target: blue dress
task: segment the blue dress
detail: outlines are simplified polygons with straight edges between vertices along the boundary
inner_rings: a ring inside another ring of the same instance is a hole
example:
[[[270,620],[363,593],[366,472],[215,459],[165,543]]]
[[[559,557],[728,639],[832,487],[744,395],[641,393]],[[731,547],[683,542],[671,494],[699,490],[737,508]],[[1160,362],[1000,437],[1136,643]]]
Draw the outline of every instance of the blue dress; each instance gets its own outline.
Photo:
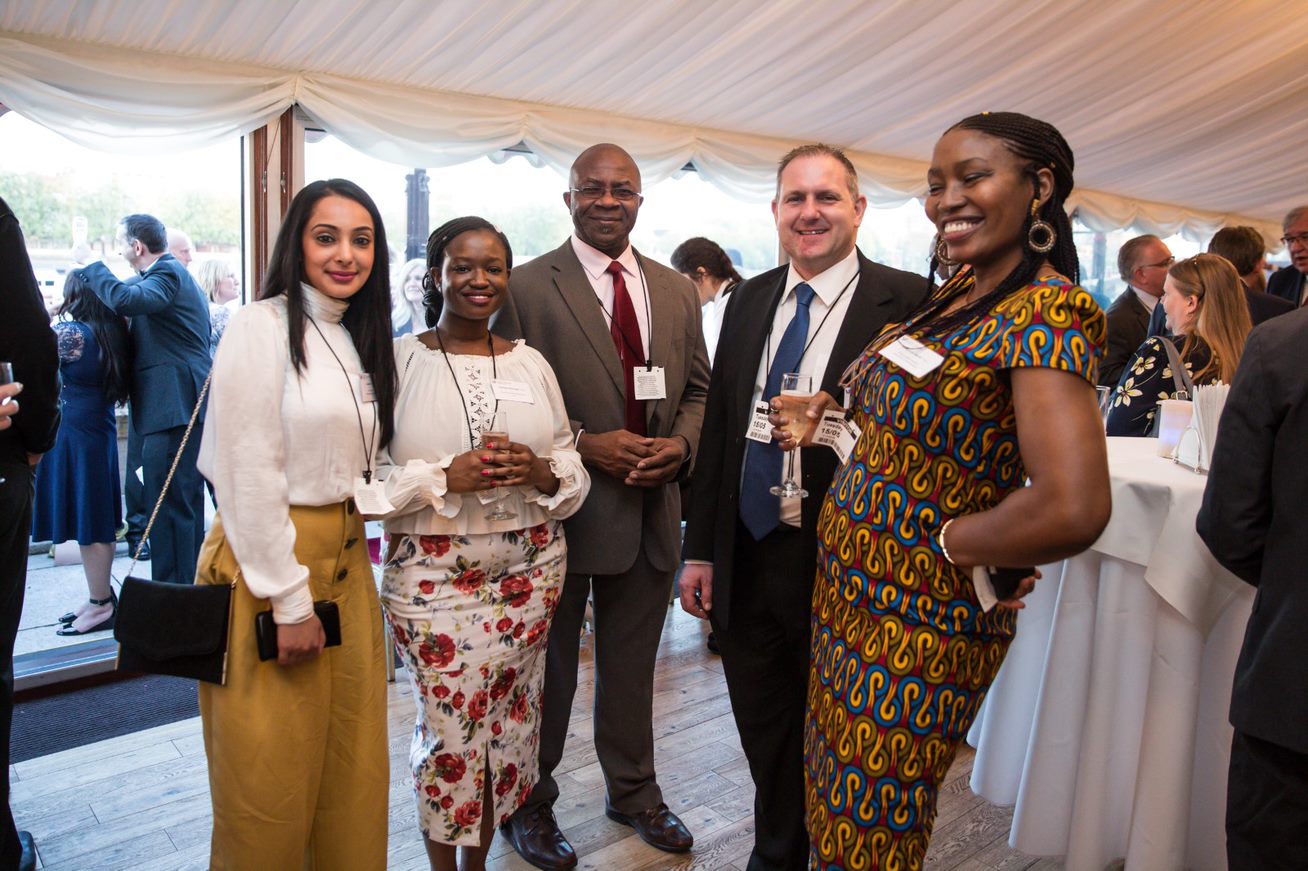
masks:
[[[40,462],[36,477],[32,540],[59,543],[73,539],[82,544],[113,542],[121,520],[121,505],[117,437],[113,402],[105,395],[105,371],[100,348],[90,328],[79,322],[62,322],[55,324],[63,383],[61,396],[62,418],[55,446]]]

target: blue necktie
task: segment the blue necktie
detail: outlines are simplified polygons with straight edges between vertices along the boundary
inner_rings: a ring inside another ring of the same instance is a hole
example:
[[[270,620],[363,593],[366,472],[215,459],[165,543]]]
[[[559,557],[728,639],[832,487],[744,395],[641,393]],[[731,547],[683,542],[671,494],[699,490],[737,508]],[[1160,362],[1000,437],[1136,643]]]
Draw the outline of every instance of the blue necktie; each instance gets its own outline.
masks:
[[[770,494],[770,488],[780,483],[783,454],[775,442],[763,443],[749,439],[741,491],[740,516],[746,527],[756,540],[761,540],[779,525],[779,497]],[[797,307],[794,315],[783,333],[767,377],[762,397],[765,402],[780,394],[782,375],[795,371],[801,359],[808,335],[810,319],[810,308],[815,292],[806,282],[794,287]]]

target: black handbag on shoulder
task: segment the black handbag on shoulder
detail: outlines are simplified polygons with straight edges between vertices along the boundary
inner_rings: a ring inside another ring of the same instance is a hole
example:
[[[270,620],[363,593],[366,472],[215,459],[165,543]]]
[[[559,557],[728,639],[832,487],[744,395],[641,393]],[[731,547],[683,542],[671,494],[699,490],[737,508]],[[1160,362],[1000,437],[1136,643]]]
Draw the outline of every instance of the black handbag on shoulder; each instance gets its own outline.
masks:
[[[209,385],[208,378],[201,391],[169,472],[121,588],[113,636],[119,645],[117,669],[123,671],[191,678],[221,685],[225,683],[228,637],[232,595],[237,579],[230,585],[208,585],[178,584],[132,577],[132,573],[165,497],[205,399]]]

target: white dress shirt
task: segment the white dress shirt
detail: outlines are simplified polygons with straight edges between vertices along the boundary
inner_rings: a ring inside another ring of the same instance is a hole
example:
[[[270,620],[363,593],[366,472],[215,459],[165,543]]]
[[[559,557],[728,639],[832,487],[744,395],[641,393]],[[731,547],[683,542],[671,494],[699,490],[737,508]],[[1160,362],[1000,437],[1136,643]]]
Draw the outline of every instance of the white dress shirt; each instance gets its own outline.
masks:
[[[614,305],[613,277],[606,271],[615,258],[623,268],[624,280],[639,326],[644,354],[648,358],[650,351],[650,305],[647,286],[633,249],[629,244],[619,257],[613,258],[581,240],[574,234],[571,238],[573,248],[595,292],[602,310],[606,326],[611,328]]]
[[[812,375],[813,391],[819,390],[833,347],[853,295],[859,271],[858,254],[855,248],[847,257],[807,281],[815,293],[810,309],[807,348],[799,364],[798,373]],[[794,288],[804,281],[795,270],[793,263],[789,267],[784,291],[774,317],[770,335],[765,343],[764,355],[757,370],[751,406],[771,397],[763,397],[768,372],[780,340],[798,307]],[[780,517],[782,523],[798,527],[801,521],[802,500],[798,498],[781,498]],[[801,479],[802,458],[796,450],[792,476],[798,483]],[[789,467],[787,458],[783,458],[782,469],[778,484],[785,479]],[[820,500],[826,494],[810,493],[807,498]]]
[[[1152,314],[1160,298],[1132,286],[1130,288],[1149,313]]]
[[[714,359],[723,317],[728,299],[728,295],[724,292],[734,284],[730,279],[724,279],[717,288],[713,297],[707,302],[702,305],[701,312],[703,334],[709,360],[711,366]]]
[[[399,384],[395,413],[395,437],[378,458],[386,495],[396,510],[384,518],[387,533],[462,535],[508,532],[571,516],[580,507],[590,488],[590,478],[575,448],[562,396],[552,369],[540,353],[519,341],[511,351],[491,357],[459,354],[446,355],[428,347],[412,334],[394,340]],[[502,502],[517,517],[498,521],[486,520],[484,507],[476,495],[449,493],[444,473],[456,456],[472,449],[468,426],[479,437],[497,410],[492,380],[522,384],[530,392],[531,402],[500,400],[498,410],[506,413],[509,440],[529,446],[538,457],[547,459],[560,484],[555,494],[547,496],[531,486],[503,487]]]
[[[215,356],[198,468],[214,485],[216,504],[227,540],[240,567],[243,582],[255,597],[270,599],[276,623],[297,623],[312,614],[312,597],[308,589],[309,570],[294,558],[296,531],[289,519],[289,506],[322,506],[347,500],[370,463],[368,449],[375,450],[379,434],[373,402],[362,401],[361,363],[351,338],[341,321],[349,302],[327,297],[307,284],[302,286],[307,322],[304,334],[305,367],[297,374],[290,359],[285,295],[248,304],[233,315]]]

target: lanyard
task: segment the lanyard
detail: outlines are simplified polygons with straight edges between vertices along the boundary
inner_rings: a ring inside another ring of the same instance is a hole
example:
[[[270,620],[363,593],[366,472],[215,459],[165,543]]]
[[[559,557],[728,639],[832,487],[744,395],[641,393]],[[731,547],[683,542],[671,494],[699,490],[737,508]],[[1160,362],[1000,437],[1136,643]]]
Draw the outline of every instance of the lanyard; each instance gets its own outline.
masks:
[[[653,323],[650,302],[641,255],[633,249],[633,254],[637,263],[637,273],[640,277],[642,293],[647,316],[648,348],[644,355],[647,371],[652,368]],[[634,358],[639,359],[642,355],[633,348],[622,330],[618,330],[624,345]],[[597,296],[596,300],[609,323],[611,332],[615,316],[607,310]],[[616,308],[616,289],[615,291],[614,305]]]
[[[477,446],[473,433],[471,419],[460,383],[445,348],[439,327],[435,331],[437,340],[444,358],[461,401],[460,406],[463,411],[469,437],[470,450],[475,450]],[[492,337],[488,330],[487,337],[487,344],[492,366],[492,393],[494,390],[493,383],[498,377]],[[497,395],[492,413],[492,424],[499,407],[499,400]]]
[[[795,365],[796,369],[819,334],[841,299],[848,290],[858,279],[861,273],[861,267],[856,273],[846,284],[830,305],[816,328],[808,339],[801,352],[800,356]],[[765,341],[765,360],[767,364],[765,371],[769,371],[773,361],[770,343],[771,336],[775,326],[775,315],[772,322],[769,326]]]
[[[341,360],[326,338],[321,329],[312,317],[307,317],[308,321],[313,325],[337,363],[346,379],[350,395],[355,407],[361,440],[365,453],[365,468],[362,474],[365,484],[370,483],[372,473],[371,466],[376,439],[376,416],[374,415],[372,426],[372,444],[370,444],[364,432],[361,410],[358,399],[355,394],[354,385],[346,368]]]

